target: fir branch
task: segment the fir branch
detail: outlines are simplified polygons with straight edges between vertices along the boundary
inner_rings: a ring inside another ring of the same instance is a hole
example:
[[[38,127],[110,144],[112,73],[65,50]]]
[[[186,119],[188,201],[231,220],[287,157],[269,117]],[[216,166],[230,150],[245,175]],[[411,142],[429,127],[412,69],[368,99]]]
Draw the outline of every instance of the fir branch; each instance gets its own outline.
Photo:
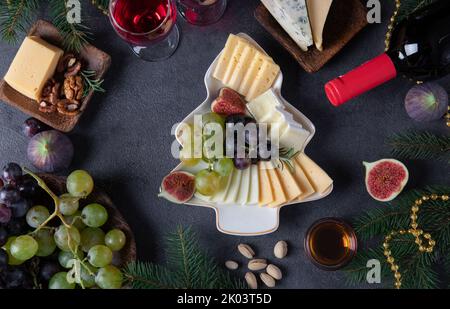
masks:
[[[392,153],[395,157],[410,159],[432,159],[447,160],[450,164],[450,136],[436,135],[429,132],[408,132],[406,133],[393,135],[387,142],[392,148]]]
[[[244,283],[240,280],[233,279],[228,272],[220,268],[214,260],[206,255],[199,247],[196,234],[189,228],[178,227],[176,231],[168,235],[167,240],[167,267],[155,265],[151,263],[139,262],[128,264],[124,271],[125,276],[134,288],[149,289],[168,288],[191,289],[240,289],[245,288]]]
[[[286,167],[287,165],[291,172],[295,169],[293,164],[292,161],[300,152],[301,151],[295,151],[295,149],[293,148],[285,149],[287,148],[280,148],[279,153],[279,163],[281,163],[277,165],[277,168],[283,169],[285,165]]]
[[[401,6],[398,14],[396,23],[400,22],[411,14],[431,4],[437,0],[402,0],[401,2]]]
[[[68,14],[70,14],[70,5],[68,8],[66,0],[49,0],[50,15],[52,16],[52,20],[54,25],[60,32],[63,38],[63,44],[66,49],[70,51],[74,51],[79,52],[82,48],[88,41],[91,34],[89,31],[89,28],[81,23],[70,23],[67,19]]]
[[[105,15],[109,16],[109,6],[110,0],[91,0],[91,3],[99,10]]]
[[[37,9],[39,5],[39,0],[11,0],[0,2],[0,34],[3,40],[10,43],[16,43],[18,38],[19,33],[25,33],[29,27],[32,21]]]
[[[81,73],[84,85],[83,90],[83,98],[87,96],[88,95],[90,91],[99,92],[103,93],[106,92],[102,85],[104,81],[103,79],[96,78],[96,72],[92,70],[83,70]]]

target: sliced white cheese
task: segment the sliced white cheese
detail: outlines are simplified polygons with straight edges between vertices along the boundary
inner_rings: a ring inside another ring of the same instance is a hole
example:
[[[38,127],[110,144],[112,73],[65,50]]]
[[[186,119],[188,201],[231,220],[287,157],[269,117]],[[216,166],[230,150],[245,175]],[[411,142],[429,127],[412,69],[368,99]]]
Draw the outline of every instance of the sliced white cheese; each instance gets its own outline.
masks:
[[[251,170],[252,169],[249,168],[242,170],[242,175],[239,192],[238,194],[237,203],[242,205],[246,205],[248,201],[250,191],[251,181]]]
[[[282,108],[282,103],[272,89],[270,89],[265,92],[254,99],[247,104],[247,107],[250,112],[258,122],[267,122],[267,119],[273,112],[276,107]]]
[[[231,181],[230,186],[227,192],[224,200],[224,204],[235,204],[237,201],[239,193],[241,183],[242,175],[242,171],[240,170],[234,169],[231,176],[232,177]]]
[[[238,89],[249,67],[254,56],[257,51],[254,47],[248,45],[244,47],[238,62],[233,72],[231,77],[227,80],[225,78],[224,82],[227,86],[233,89]]]
[[[321,1],[313,0],[307,0],[307,5],[308,13],[312,30],[314,42],[318,50],[323,51],[323,32],[324,28],[333,0],[319,0]]]
[[[273,60],[269,57],[265,55],[261,52],[257,51],[254,56],[251,62],[245,75],[242,79],[242,81],[238,89],[234,89],[236,90],[241,94],[246,97],[250,90],[262,66],[265,62],[273,62]]]
[[[259,175],[258,166],[253,164],[250,167],[250,190],[248,199],[247,203],[250,205],[257,205],[259,201]]]
[[[280,71],[280,67],[272,61],[263,61],[263,62],[258,72],[254,81],[253,82],[251,87],[246,95],[246,101],[250,101],[270,89],[273,83],[278,75]]]
[[[221,182],[221,189],[212,197],[211,201],[212,201],[219,204],[224,202],[226,195],[231,184],[232,176],[231,172],[230,175],[226,177],[222,177]]]
[[[307,51],[309,46],[313,44],[312,34],[305,0],[260,0],[262,2],[271,14],[288,34],[302,50]],[[323,0],[314,0],[312,1],[319,2]]]
[[[288,123],[286,129],[280,135],[279,142],[280,146],[288,149],[292,148],[296,151],[303,151],[305,146],[306,140],[310,137],[310,132],[306,130],[301,127],[291,123]]]
[[[206,202],[210,202],[212,198],[212,196],[207,196],[200,193],[196,191],[194,194],[195,197],[202,201]]]

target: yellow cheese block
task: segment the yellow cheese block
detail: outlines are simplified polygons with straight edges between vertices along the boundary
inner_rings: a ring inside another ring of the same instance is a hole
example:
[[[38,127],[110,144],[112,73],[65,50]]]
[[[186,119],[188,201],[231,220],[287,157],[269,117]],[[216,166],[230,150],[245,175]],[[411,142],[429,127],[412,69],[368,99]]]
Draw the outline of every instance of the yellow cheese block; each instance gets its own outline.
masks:
[[[234,49],[229,62],[227,66],[227,68],[224,75],[222,79],[222,82],[227,86],[233,74],[237,68],[237,66],[242,56],[243,50],[244,52],[245,47],[250,46],[248,45],[250,44],[245,41],[238,41],[238,42]]]
[[[283,193],[284,191],[287,199],[287,203],[299,197],[302,193],[302,191],[291,173],[287,167],[283,167],[285,168],[276,168],[275,170],[278,177],[283,188]]]
[[[239,89],[239,87],[247,71],[256,52],[257,52],[255,48],[249,45],[248,45],[246,46],[245,46],[242,52],[238,62],[234,70],[230,79],[226,80],[225,83],[227,86],[233,89]]]
[[[297,199],[299,202],[304,200],[310,196],[315,193],[315,191],[312,185],[309,181],[303,170],[297,160],[292,160],[292,162],[294,166],[293,176],[300,188],[302,192],[302,193]]]
[[[53,76],[59,60],[63,54],[63,50],[52,45],[37,37],[26,37],[18,51],[4,79],[12,88],[24,95],[35,100],[39,100],[43,88],[48,79]]]
[[[250,89],[246,95],[246,101],[250,101],[267,91],[269,89],[270,89],[277,76],[280,71],[280,67],[272,61],[265,60],[262,64],[252,85]]]
[[[275,169],[270,162],[266,165],[268,166],[267,171],[271,186],[272,186],[274,196],[274,200],[273,202],[268,204],[268,206],[272,208],[277,207],[278,207],[288,201],[288,197],[287,197],[280,180]]]
[[[332,185],[333,181],[325,171],[323,170],[305,154],[301,152],[296,158],[297,162],[298,162],[305,173],[309,181],[312,185],[315,191],[321,194],[325,192]]]
[[[252,61],[249,66],[247,72],[246,72],[238,89],[237,90],[239,93],[246,97],[255,81],[257,77],[258,73],[261,69],[262,65],[266,62],[272,62],[273,64],[273,60],[269,57],[260,52],[257,51],[254,56]]]
[[[219,80],[223,80],[224,76],[233,53],[236,46],[239,41],[243,40],[236,35],[230,34],[223,50],[219,58],[215,69],[213,73],[213,77]]]
[[[259,163],[258,161],[259,185],[259,197],[258,204],[260,207],[265,206],[273,202],[274,200],[273,190],[270,181],[265,164],[265,162],[261,161]]]

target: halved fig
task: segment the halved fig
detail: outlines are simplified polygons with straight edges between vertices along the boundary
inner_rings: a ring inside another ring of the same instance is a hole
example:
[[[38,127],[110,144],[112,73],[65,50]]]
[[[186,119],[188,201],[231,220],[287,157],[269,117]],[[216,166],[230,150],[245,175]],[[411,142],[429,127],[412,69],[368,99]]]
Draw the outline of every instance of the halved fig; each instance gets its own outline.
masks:
[[[181,204],[186,202],[190,200],[193,196],[195,192],[195,176],[190,173],[182,171],[175,171],[166,176],[163,180],[161,185],[159,197],[162,197],[172,202]]]

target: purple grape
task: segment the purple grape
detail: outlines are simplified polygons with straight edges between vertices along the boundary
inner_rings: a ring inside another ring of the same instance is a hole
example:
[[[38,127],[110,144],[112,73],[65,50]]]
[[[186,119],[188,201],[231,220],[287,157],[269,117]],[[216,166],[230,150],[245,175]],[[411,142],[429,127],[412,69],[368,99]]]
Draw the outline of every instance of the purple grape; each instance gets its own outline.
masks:
[[[9,222],[10,221],[12,216],[12,212],[10,208],[9,208],[4,204],[0,204],[0,222],[1,224],[5,224]]]
[[[39,133],[48,130],[50,130],[50,127],[38,120],[34,118],[29,118],[23,123],[22,130],[25,136],[30,137],[30,138]]]
[[[6,271],[5,282],[7,286],[7,288],[19,288],[24,287],[25,284],[28,279],[28,276],[26,272],[23,268],[13,267],[15,268],[11,268]]]
[[[241,170],[244,170],[248,168],[251,164],[251,160],[248,158],[235,158],[233,159],[234,163],[234,165],[237,169]]]
[[[5,186],[4,186],[2,190],[0,192],[0,202],[9,205],[14,203],[20,200],[20,195],[19,191],[17,191],[15,187],[9,184]]]
[[[2,175],[4,180],[9,183],[10,182],[17,182],[23,174],[22,169],[19,164],[13,163],[8,163],[3,169]]]
[[[18,189],[20,193],[21,196],[25,198],[34,198],[38,190],[38,186],[36,181],[34,179],[30,178],[24,178],[18,185]]]
[[[7,241],[8,237],[8,233],[6,229],[4,227],[0,226],[0,247],[4,245]],[[0,250],[0,252],[2,251],[4,250]]]
[[[12,203],[9,207],[12,211],[12,216],[16,218],[21,218],[25,216],[28,211],[31,207],[31,201],[23,198],[18,201],[14,203]]]
[[[0,250],[0,272],[2,272],[7,268],[8,262],[8,255],[5,250]]]
[[[58,262],[54,261],[43,261],[45,262],[41,262],[39,273],[39,275],[40,279],[46,282],[48,282],[54,274],[60,271],[61,269]]]
[[[26,233],[28,228],[28,226],[24,218],[17,219],[16,217],[16,219],[12,219],[7,226],[8,231],[11,236],[14,236]]]
[[[2,179],[0,177],[0,188],[1,190],[4,186],[4,183]]]

